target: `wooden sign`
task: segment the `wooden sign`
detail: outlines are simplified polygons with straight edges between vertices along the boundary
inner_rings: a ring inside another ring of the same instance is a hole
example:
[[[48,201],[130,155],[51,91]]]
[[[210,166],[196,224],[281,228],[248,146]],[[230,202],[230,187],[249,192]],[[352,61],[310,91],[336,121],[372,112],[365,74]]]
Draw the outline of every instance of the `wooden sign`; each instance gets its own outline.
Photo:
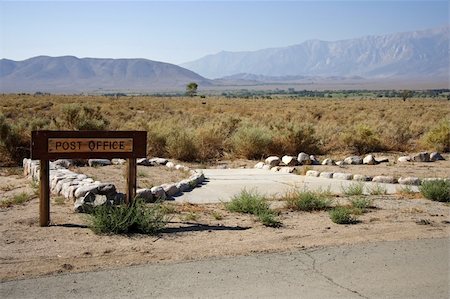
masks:
[[[32,131],[31,159],[43,159],[84,158],[106,158],[110,159],[115,158],[141,158],[146,156],[147,133],[144,131]]]
[[[127,158],[127,191],[126,202],[130,204],[136,193],[136,159],[146,157],[147,151],[147,132],[143,131],[32,131],[31,154],[31,159],[40,159],[40,226],[48,226],[50,222],[50,202],[49,173],[49,161],[56,159],[69,159],[80,158],[84,159],[95,158],[105,158],[109,159],[118,158]]]

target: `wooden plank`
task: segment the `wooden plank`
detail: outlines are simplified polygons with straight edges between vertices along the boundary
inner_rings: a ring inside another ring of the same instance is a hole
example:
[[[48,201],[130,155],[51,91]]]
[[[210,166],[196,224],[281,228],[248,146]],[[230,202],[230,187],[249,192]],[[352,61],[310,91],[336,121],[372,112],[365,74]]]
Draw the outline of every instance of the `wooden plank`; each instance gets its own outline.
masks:
[[[137,178],[136,173],[137,175],[137,170],[136,159],[130,157],[127,161],[127,191],[126,202],[129,206],[131,204],[135,196],[136,192]]]
[[[89,153],[94,152],[100,152],[104,153],[111,152],[120,152],[131,153],[133,150],[133,138],[48,138],[48,153],[80,153],[85,152]]]
[[[50,222],[50,199],[49,176],[49,160],[40,160],[40,205],[39,203],[40,209],[40,226],[43,227],[48,226]]]

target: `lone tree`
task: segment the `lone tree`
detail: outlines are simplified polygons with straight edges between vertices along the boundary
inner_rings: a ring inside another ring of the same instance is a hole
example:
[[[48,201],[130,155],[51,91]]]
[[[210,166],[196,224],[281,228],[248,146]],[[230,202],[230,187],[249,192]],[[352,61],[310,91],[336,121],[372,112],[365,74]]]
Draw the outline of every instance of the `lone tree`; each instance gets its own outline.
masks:
[[[191,97],[195,96],[197,94],[198,84],[194,82],[192,82],[186,85],[186,95],[190,96]]]

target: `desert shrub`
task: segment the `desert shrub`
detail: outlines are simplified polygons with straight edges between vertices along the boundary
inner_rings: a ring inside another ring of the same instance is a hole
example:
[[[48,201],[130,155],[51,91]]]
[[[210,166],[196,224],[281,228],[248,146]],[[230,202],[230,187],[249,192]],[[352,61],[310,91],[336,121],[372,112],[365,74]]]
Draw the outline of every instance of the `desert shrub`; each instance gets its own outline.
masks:
[[[425,198],[435,201],[446,202],[450,202],[450,182],[446,180],[439,180],[423,181],[420,187],[419,186],[420,191]]]
[[[259,127],[247,125],[244,125],[238,129],[232,137],[231,141],[235,153],[239,156],[244,157],[250,159],[259,159],[267,155],[268,155],[270,146],[272,141],[272,136],[268,129],[263,127]]]
[[[197,146],[197,158],[201,161],[205,161],[219,158],[222,156],[226,139],[226,133],[218,127],[210,124],[206,126],[198,128],[195,133],[195,138]]]
[[[372,200],[371,200],[367,198],[354,198],[356,199],[351,199],[350,201],[353,208],[361,210],[363,213],[367,211],[366,210],[372,206]]]
[[[406,151],[411,148],[411,140],[413,139],[414,135],[410,128],[411,122],[403,120],[399,120],[394,123],[387,123],[383,138],[383,147],[391,151]]]
[[[367,187],[367,190],[370,195],[383,195],[387,194],[387,190],[386,189],[383,185],[377,183],[375,184]]]
[[[79,130],[102,130],[106,129],[110,122],[104,117],[102,112],[100,106],[94,108],[87,106],[75,104],[67,104],[62,107],[62,112],[60,118],[55,120],[60,129]]]
[[[291,193],[286,196],[286,207],[293,210],[307,211],[309,212],[314,211],[325,210],[329,208],[332,202],[322,193],[309,191],[305,191],[301,192],[296,191]]]
[[[276,213],[272,210],[270,208],[266,198],[256,192],[252,191],[243,190],[238,194],[233,197],[231,201],[225,204],[226,209],[231,212],[246,213],[255,215],[264,225],[274,227],[278,227],[282,224],[276,217]]]
[[[433,127],[427,132],[423,138],[423,143],[428,147],[438,151],[445,152],[450,152],[450,119],[445,119],[447,120],[443,120]]]
[[[349,196],[362,195],[364,190],[364,185],[366,185],[362,182],[354,182],[347,186],[348,187],[341,186],[341,191],[342,189],[343,194]]]
[[[357,125],[356,127],[342,135],[342,141],[346,147],[352,151],[357,154],[365,154],[370,152],[374,152],[382,150],[381,143],[378,135],[374,132],[372,128],[367,125]]]
[[[183,161],[192,161],[196,159],[197,155],[197,149],[193,134],[185,129],[174,130],[167,136],[166,145],[166,150],[169,156],[169,157]]]
[[[293,124],[289,124],[286,128],[280,129],[274,136],[274,140],[271,151],[273,154],[277,154],[281,155],[288,154],[295,155],[302,151],[312,153],[319,154],[318,141],[315,135],[315,131],[313,126],[305,124],[299,125]]]
[[[23,131],[25,129],[20,128],[7,119],[4,115],[0,114],[0,145],[6,152],[12,160],[18,163],[24,158],[29,156],[30,150],[29,151],[30,144],[30,140]]]
[[[96,233],[121,234],[138,232],[136,233],[155,234],[158,232],[166,225],[167,221],[166,214],[159,204],[151,205],[146,205],[142,200],[137,198],[130,206],[124,204],[115,206],[107,205],[100,206],[95,208],[89,218],[89,224],[92,230]]]
[[[338,224],[353,224],[357,222],[357,219],[353,216],[352,215],[352,211],[350,208],[346,207],[339,206],[334,208],[329,212],[331,220],[335,223]]]

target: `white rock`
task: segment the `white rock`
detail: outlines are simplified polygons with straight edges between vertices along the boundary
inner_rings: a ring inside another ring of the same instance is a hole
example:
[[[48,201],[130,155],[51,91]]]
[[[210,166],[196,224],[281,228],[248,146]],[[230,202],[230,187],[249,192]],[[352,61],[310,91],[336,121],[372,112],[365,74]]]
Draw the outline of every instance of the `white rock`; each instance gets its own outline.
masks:
[[[337,161],[334,163],[338,166],[340,166],[345,165],[344,161]]]
[[[265,163],[263,162],[259,162],[253,167],[256,169],[262,169],[264,167]]]
[[[333,173],[333,179],[346,180],[352,180],[353,176],[352,174],[348,173]]]
[[[311,164],[311,160],[309,155],[303,152],[299,153],[297,158],[298,162],[302,165],[309,165]]]
[[[319,177],[326,178],[330,179],[333,178],[333,172],[321,172],[319,176]]]
[[[405,162],[409,162],[411,161],[411,157],[409,156],[402,156],[397,159],[398,161],[398,162],[404,163]]]
[[[136,196],[142,199],[146,202],[154,202],[155,200],[155,198],[152,192],[151,193],[151,189],[143,188],[145,189],[140,189],[136,190]]]
[[[293,173],[295,169],[294,167],[281,167],[281,169],[279,171],[283,173]]]
[[[377,162],[374,157],[374,156],[370,154],[368,155],[367,156],[363,158],[363,164],[369,165],[373,165],[377,164]]]
[[[164,165],[169,168],[174,168],[175,166],[176,165],[172,162],[168,162]]]
[[[150,162],[160,165],[166,165],[168,162],[168,160],[163,158],[153,158],[149,159]]]
[[[398,179],[398,183],[400,184],[409,185],[420,185],[421,182],[419,178],[417,177],[401,177]]]
[[[313,155],[310,155],[310,160],[312,165],[320,165],[320,163],[318,159]]]
[[[432,161],[445,160],[441,154],[437,152],[432,152],[430,155],[430,160]]]
[[[350,165],[358,165],[363,163],[363,159],[362,161],[361,157],[357,156],[352,156],[345,158],[343,162],[345,163],[343,164]]]
[[[276,166],[274,167],[273,167],[269,170],[273,172],[277,172],[282,168],[280,166]]]
[[[271,166],[270,168],[270,165],[266,165],[266,164],[261,168],[264,170],[270,170]]]
[[[324,165],[336,165],[336,164],[332,159],[328,158],[324,159],[326,160],[323,160],[321,164]]]
[[[281,160],[282,160],[283,164],[287,166],[294,166],[298,165],[298,161],[296,157],[287,155],[286,155],[284,156],[283,156]]]
[[[119,159],[115,158],[117,159],[112,159],[111,161],[113,165],[124,165],[126,163],[126,159]]]
[[[146,158],[138,158],[140,159],[136,159],[136,165],[147,166],[152,166],[152,163]]]
[[[151,192],[156,199],[160,199],[162,200],[166,199],[166,194],[164,190],[161,186],[156,186],[154,187],[150,188]]]
[[[97,187],[98,189],[98,184],[87,184],[89,185],[84,185],[79,187],[75,192],[74,196],[77,198],[83,197],[89,192],[96,193],[98,192]]]
[[[320,173],[321,172],[313,170],[309,170],[306,172],[306,176],[317,177],[319,177]]]
[[[169,184],[165,184],[161,185],[161,186],[165,192],[168,197],[171,197],[179,193],[180,193],[180,189],[178,188],[176,184],[171,183]]]
[[[430,162],[430,154],[427,152],[421,152],[417,154],[412,156],[412,160],[416,162]]]
[[[88,161],[88,165],[91,167],[100,166],[104,166],[111,165],[112,163],[110,160],[106,159],[89,159]]]
[[[396,183],[396,179],[392,176],[374,176],[372,180],[372,182],[383,183],[387,183],[392,184]]]
[[[270,167],[278,166],[280,162],[280,158],[276,156],[271,156],[265,159],[265,164],[272,166]]]
[[[180,192],[185,192],[191,189],[190,184],[189,186],[189,181],[185,180],[183,180],[177,183],[177,188],[179,188]]]

